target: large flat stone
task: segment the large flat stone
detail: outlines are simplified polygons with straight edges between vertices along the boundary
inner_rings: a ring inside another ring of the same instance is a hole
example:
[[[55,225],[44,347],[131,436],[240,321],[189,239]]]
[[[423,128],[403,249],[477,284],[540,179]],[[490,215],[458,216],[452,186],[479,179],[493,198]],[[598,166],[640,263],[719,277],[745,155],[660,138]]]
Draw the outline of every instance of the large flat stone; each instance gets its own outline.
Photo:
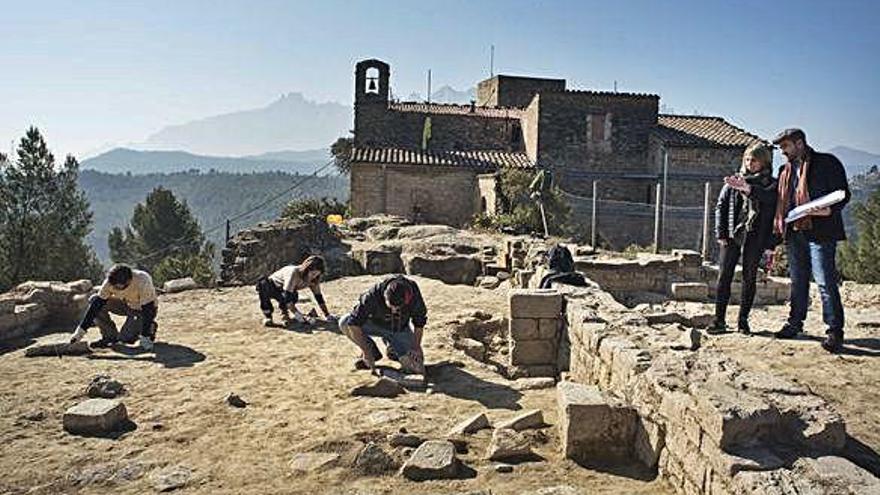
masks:
[[[486,414],[481,412],[473,416],[458,423],[450,430],[449,435],[453,436],[471,434],[483,429],[490,428],[491,426]]]
[[[459,462],[455,455],[455,447],[450,441],[432,440],[421,444],[404,464],[401,470],[401,474],[408,479],[416,481],[422,481],[434,479],[448,479],[456,477],[458,473]]]
[[[493,437],[487,450],[486,459],[494,461],[515,461],[528,458],[533,455],[528,437],[520,433],[510,429],[496,429],[493,433]]]
[[[307,452],[305,453],[298,453],[294,455],[289,464],[290,470],[296,474],[300,474],[320,471],[327,467],[340,458],[340,454],[335,453],[313,452]]]
[[[508,420],[498,424],[496,427],[500,429],[511,429],[515,431],[521,431],[526,429],[539,428],[544,426],[544,421],[542,411],[537,409],[524,412]]]
[[[562,306],[562,295],[554,289],[514,289],[509,294],[509,300],[510,314],[511,318],[540,318],[555,319],[559,317]]]
[[[73,434],[90,435],[99,435],[114,432],[120,427],[127,418],[127,410],[121,402],[114,400],[99,398],[94,398],[82,402],[68,409],[63,416],[63,426],[65,430]]]
[[[637,415],[635,410],[603,394],[597,387],[568,382],[559,382],[557,386],[560,435],[564,456],[583,463],[602,462],[631,459],[633,452],[633,445]]]
[[[92,352],[87,342],[82,341],[74,343],[63,343],[36,345],[30,347],[25,350],[25,357],[43,357],[48,356],[52,357],[59,356],[76,356],[88,354]]]
[[[749,444],[763,438],[767,438],[780,423],[780,416],[778,410],[760,397],[735,388],[718,380],[712,380],[708,382],[690,385],[690,391],[695,399],[694,410],[695,417],[707,435],[720,447],[726,450],[741,445]]]

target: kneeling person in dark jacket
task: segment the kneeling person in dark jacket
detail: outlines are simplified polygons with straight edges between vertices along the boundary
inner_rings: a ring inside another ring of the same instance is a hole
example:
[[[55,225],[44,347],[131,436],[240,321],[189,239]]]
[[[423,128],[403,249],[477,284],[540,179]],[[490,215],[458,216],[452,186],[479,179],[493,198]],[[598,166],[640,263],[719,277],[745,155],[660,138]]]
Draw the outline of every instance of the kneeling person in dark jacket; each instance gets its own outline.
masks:
[[[375,361],[380,360],[382,356],[372,337],[381,337],[388,346],[388,357],[399,361],[405,372],[424,374],[424,359],[421,344],[424,327],[427,321],[427,310],[417,284],[401,275],[385,279],[374,286],[362,295],[351,313],[340,319],[340,330],[358,346],[363,356],[354,364],[357,368],[375,370]]]
[[[146,271],[134,270],[125,264],[117,264],[110,269],[106,279],[101,286],[97,294],[91,297],[89,306],[81,322],[71,337],[71,343],[80,341],[91,326],[98,325],[103,338],[90,344],[91,347],[108,347],[119,341],[129,344],[133,343],[140,335],[140,345],[146,351],[152,350],[156,335],[157,295],[151,276]],[[127,317],[121,332],[117,331],[116,325],[110,317],[110,313]]]

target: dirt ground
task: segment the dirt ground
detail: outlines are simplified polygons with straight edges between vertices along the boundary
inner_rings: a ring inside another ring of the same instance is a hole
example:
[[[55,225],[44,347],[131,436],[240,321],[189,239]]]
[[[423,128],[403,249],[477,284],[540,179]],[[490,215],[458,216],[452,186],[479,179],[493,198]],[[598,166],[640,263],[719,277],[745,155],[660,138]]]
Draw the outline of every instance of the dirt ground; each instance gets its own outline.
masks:
[[[277,493],[340,494],[463,493],[490,488],[493,494],[520,494],[547,487],[569,485],[587,493],[670,494],[664,481],[650,478],[634,467],[608,472],[588,470],[560,457],[557,432],[553,426],[532,433],[536,451],[545,461],[518,464],[510,474],[499,473],[483,458],[491,435],[486,429],[470,438],[468,453],[459,456],[475,475],[470,479],[413,483],[393,472],[380,476],[359,476],[347,465],[364,441],[379,440],[403,427],[424,438],[443,437],[456,422],[484,410],[492,422],[505,420],[520,410],[540,408],[548,424],[556,424],[556,399],[554,389],[519,391],[485,365],[469,358],[450,345],[451,322],[457,314],[482,310],[499,316],[505,312],[505,293],[418,279],[430,312],[424,345],[428,364],[453,359],[464,366],[444,366],[436,375],[432,393],[409,393],[395,399],[352,397],[349,393],[354,386],[372,381],[367,372],[352,371],[356,350],[342,335],[322,328],[311,333],[263,328],[254,290],[250,287],[194,291],[160,297],[159,340],[154,353],[141,353],[133,349],[102,350],[89,357],[25,358],[23,348],[30,340],[0,351],[0,493],[141,493],[154,491],[151,479],[163,469],[179,466],[192,473],[181,493]],[[86,385],[96,374],[106,374],[124,383],[128,390],[122,399],[136,428],[115,439],[78,437],[63,432],[61,424],[62,413],[83,398]],[[323,287],[332,313],[348,312],[357,296],[378,278],[360,277],[329,282]],[[293,474],[288,463],[297,452],[340,452],[340,461],[326,470],[305,475]],[[250,403],[244,410],[230,407],[223,400],[232,391]],[[36,339],[39,343],[57,342],[65,336],[57,332]],[[99,333],[94,328],[86,338],[96,339]]]

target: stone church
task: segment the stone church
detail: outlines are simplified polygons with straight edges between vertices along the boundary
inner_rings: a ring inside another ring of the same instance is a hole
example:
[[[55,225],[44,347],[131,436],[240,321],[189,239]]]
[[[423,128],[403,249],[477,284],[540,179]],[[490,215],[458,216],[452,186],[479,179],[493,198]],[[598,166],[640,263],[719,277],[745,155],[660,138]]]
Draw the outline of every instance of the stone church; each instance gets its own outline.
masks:
[[[398,102],[390,99],[390,65],[372,58],[355,64],[354,145],[351,160],[351,205],[356,216],[383,213],[404,216],[418,221],[463,226],[479,213],[495,213],[497,172],[506,167],[552,170],[557,185],[571,195],[590,196],[594,180],[601,184],[599,198],[625,207],[600,210],[598,234],[604,244],[619,248],[633,243],[647,245],[653,240],[653,216],[650,209],[658,182],[666,182],[666,204],[673,207],[703,205],[704,182],[712,182],[714,196],[720,188],[722,178],[738,169],[745,147],[761,139],[718,117],[658,114],[658,95],[568,89],[565,80],[499,75],[478,83],[477,100],[469,105]],[[677,217],[671,213],[667,219],[669,231],[675,231]],[[693,218],[680,226],[693,230]],[[629,208],[627,203],[638,203],[646,208]],[[667,244],[675,245],[675,235]]]

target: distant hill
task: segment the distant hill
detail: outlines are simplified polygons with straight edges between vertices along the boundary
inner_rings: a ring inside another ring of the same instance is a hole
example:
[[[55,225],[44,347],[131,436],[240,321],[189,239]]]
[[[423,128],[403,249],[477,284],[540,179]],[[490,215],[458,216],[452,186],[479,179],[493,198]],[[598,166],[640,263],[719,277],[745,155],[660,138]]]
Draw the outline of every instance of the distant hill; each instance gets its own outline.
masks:
[[[163,128],[136,146],[141,149],[160,150],[185,150],[192,153],[209,155],[236,156],[252,155],[275,150],[305,150],[329,147],[338,137],[346,135],[353,126],[353,109],[349,106],[334,102],[321,103],[306,99],[301,93],[288,93],[265,107],[213,116]]]
[[[205,172],[212,170],[220,172],[239,173],[282,171],[290,173],[310,174],[319,166],[325,164],[331,158],[327,149],[300,151],[281,151],[246,157],[230,157],[198,155],[182,151],[143,151],[124,148],[117,148],[81,162],[81,169],[114,174],[130,173],[135,174],[172,173],[196,169]]]
[[[431,101],[437,103],[464,104],[469,104],[471,100],[476,100],[476,91],[474,87],[464,91],[459,91],[447,85],[445,85],[432,92],[431,97]],[[421,101],[424,99],[421,93],[413,92],[406,99],[410,101]]]
[[[186,201],[204,230],[214,226],[221,226],[207,235],[208,239],[214,241],[219,248],[223,248],[225,232],[224,220],[258,205],[273,195],[281,192],[300,181],[304,177],[284,172],[242,173],[219,173],[180,172],[169,174],[151,174],[135,175],[102,173],[92,170],[80,170],[79,185],[85,193],[93,211],[94,229],[87,239],[94,248],[100,260],[105,263],[109,263],[109,251],[106,238],[113,227],[124,227],[130,221],[135,205],[144,201],[148,193],[158,186],[171,190],[178,198]],[[232,225],[232,233],[262,221],[277,218],[286,203],[292,199],[311,197],[331,197],[343,200],[347,199],[349,191],[348,178],[336,176],[311,178],[299,189],[293,191]]]
[[[847,175],[851,177],[857,175],[865,173],[871,166],[876,165],[880,166],[880,155],[844,146],[836,146],[828,151],[838,157],[844,165],[847,171]]]

